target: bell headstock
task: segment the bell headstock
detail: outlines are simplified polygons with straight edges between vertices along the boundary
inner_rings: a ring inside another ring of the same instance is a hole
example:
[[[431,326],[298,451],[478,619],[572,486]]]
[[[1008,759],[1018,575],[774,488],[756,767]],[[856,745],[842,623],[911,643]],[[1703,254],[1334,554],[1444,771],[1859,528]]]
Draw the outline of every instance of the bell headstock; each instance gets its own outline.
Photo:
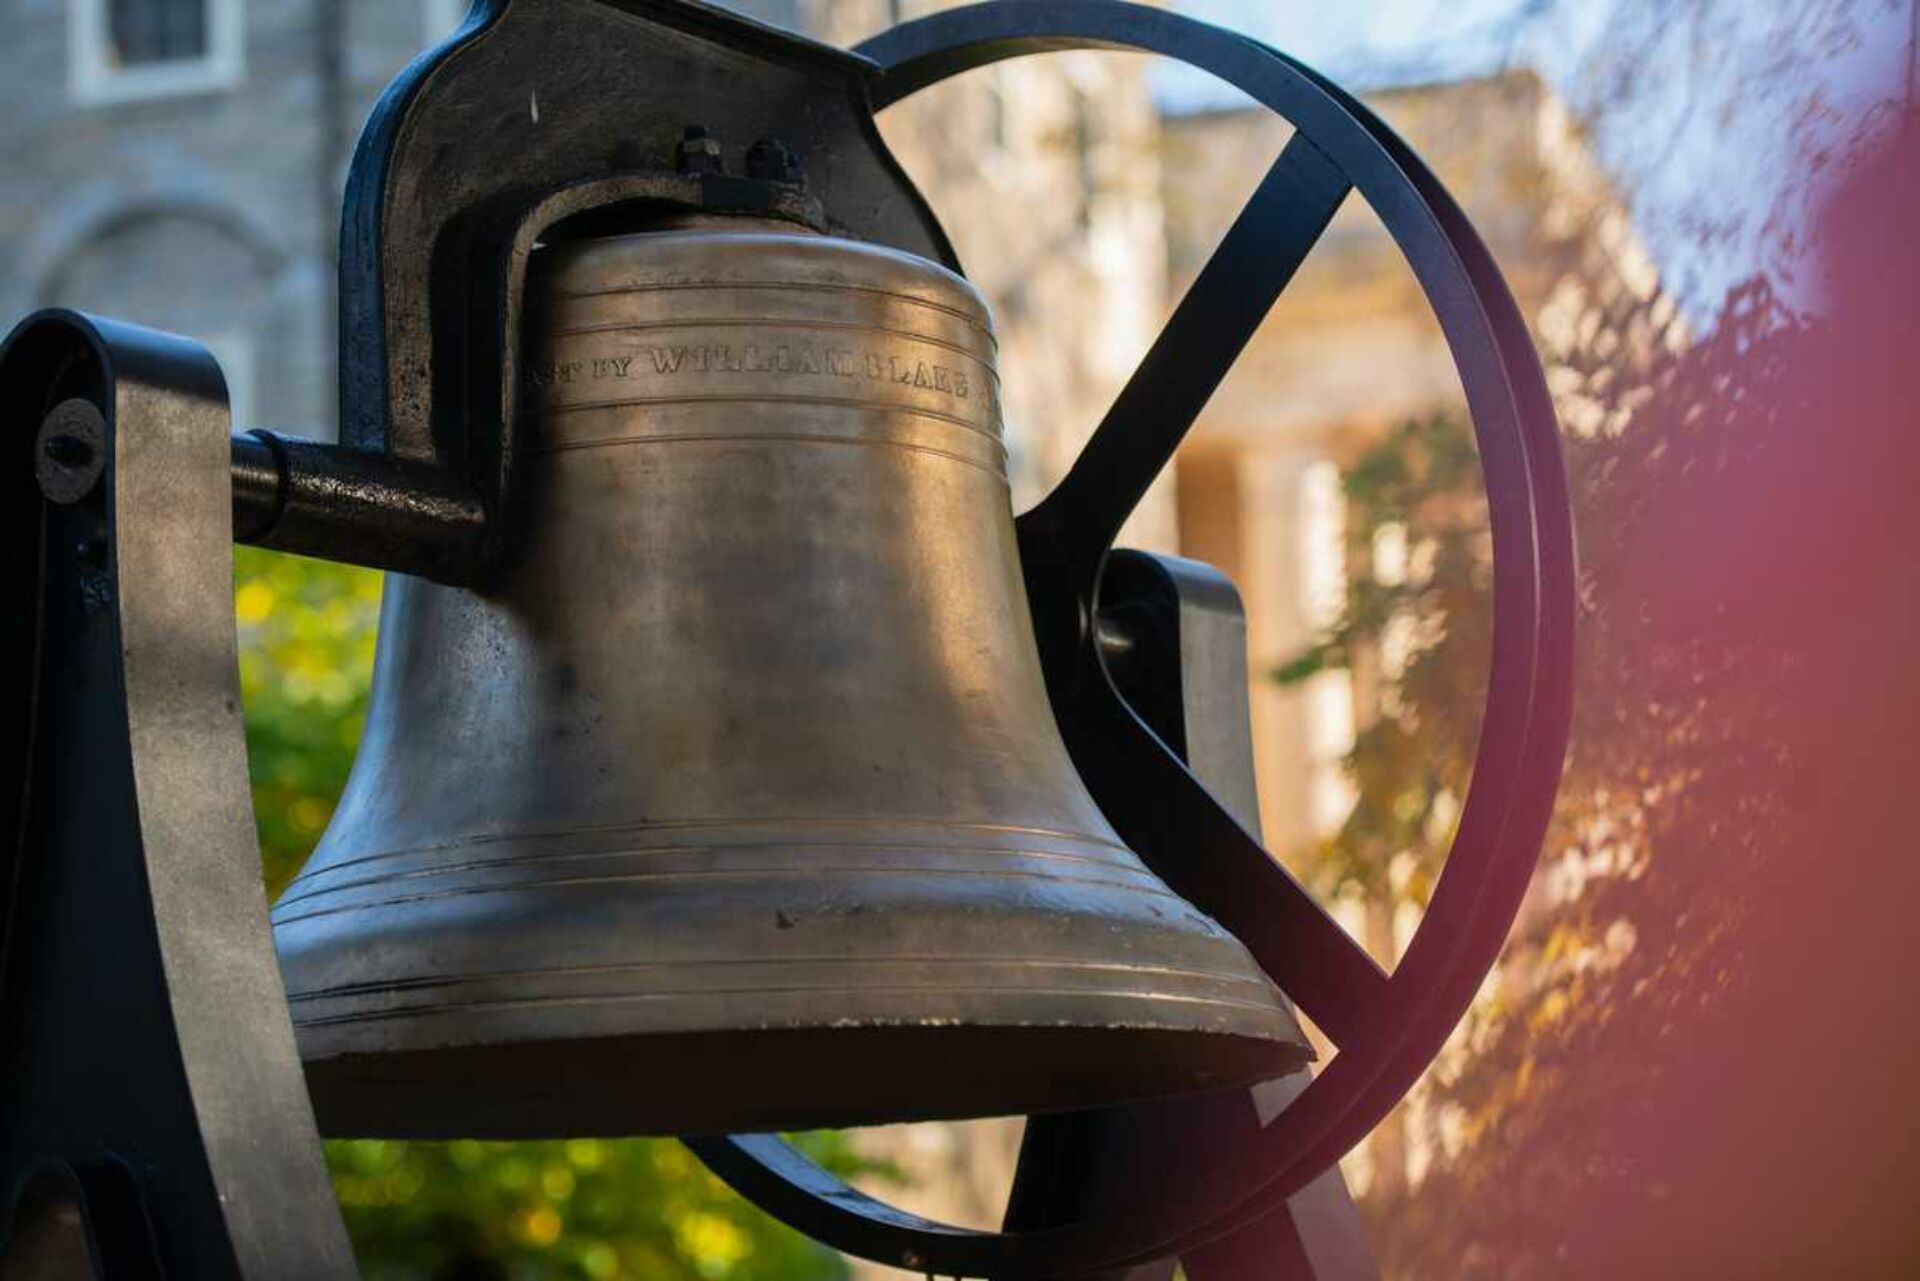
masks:
[[[691,0],[483,0],[449,41],[417,58],[381,97],[360,138],[347,182],[340,254],[340,440],[348,448],[431,468],[474,495],[489,522],[497,520],[512,486],[515,335],[527,250],[559,221],[614,206],[650,202],[785,213],[846,236],[898,248],[951,266],[953,255],[931,212],[878,140],[867,99],[873,62]],[[744,153],[762,139],[783,145],[805,175],[805,186],[748,177]],[[718,172],[688,172],[682,140],[697,125],[718,145]],[[497,530],[480,544],[497,551]]]

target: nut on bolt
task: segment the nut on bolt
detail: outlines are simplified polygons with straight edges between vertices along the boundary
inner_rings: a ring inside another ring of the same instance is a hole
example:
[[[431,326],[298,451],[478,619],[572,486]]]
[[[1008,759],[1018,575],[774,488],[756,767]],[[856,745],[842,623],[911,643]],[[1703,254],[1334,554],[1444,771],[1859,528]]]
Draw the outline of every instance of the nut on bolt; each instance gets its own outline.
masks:
[[[716,174],[723,171],[723,157],[719,142],[711,136],[705,126],[695,125],[686,127],[677,154],[677,169],[684,174]]]
[[[746,159],[748,176],[754,179],[790,185],[802,185],[805,180],[804,168],[799,158],[792,149],[778,139],[766,138],[755,142],[749,150]]]

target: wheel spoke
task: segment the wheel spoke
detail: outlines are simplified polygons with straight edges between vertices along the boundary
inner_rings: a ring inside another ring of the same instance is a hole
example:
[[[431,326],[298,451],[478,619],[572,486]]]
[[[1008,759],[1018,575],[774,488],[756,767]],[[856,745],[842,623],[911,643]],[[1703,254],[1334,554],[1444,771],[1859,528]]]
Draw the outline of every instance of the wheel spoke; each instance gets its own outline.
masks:
[[[1389,977],[1304,888],[1211,794],[1125,704],[1120,695],[1103,679],[1091,682],[1061,715],[1063,733],[1075,762],[1116,831],[1174,891],[1201,908],[1240,939],[1272,979],[1336,1045],[1346,1046],[1362,1036],[1387,1010]]]
[[[1056,712],[1085,775],[1119,762],[1096,786],[1121,832],[1173,883],[1242,935],[1274,975],[1343,1046],[1343,1052],[1258,1140],[1231,1193],[1161,1179],[1154,1213],[1099,1214],[1005,1235],[971,1233],[880,1205],[822,1174],[796,1170],[749,1140],[703,1140],[701,1154],[760,1206],[837,1248],[891,1264],[969,1276],[1074,1276],[1184,1253],[1270,1214],[1349,1147],[1438,1049],[1492,952],[1414,942],[1391,984],[1298,886],[1266,879],[1282,875],[1197,784],[1108,687],[1090,637],[1099,569],[1114,532],[1176,443],[1281,288],[1283,277],[1208,379],[1187,417],[1169,414],[1150,468],[1101,429],[1072,481],[1021,520],[1021,550]],[[1511,918],[1542,836],[1565,745],[1572,603],[1571,525],[1550,402],[1517,312],[1483,248],[1425,169],[1366,108],[1264,45],[1151,6],[1103,0],[1002,1],[939,11],[862,46],[881,66],[872,101],[882,106],[967,68],[1062,48],[1119,48],[1163,53],[1216,74],[1292,121],[1353,177],[1411,265],[1445,333],[1472,407],[1492,502],[1500,625],[1486,725],[1467,812],[1487,812],[1484,854],[1458,848],[1439,892],[1467,905],[1460,928],[1481,935]],[[1147,364],[1180,372],[1167,334]],[[1270,892],[1273,922],[1241,920]],[[1487,747],[1496,724],[1508,737],[1500,754]],[[1092,538],[1073,529],[1082,518],[1096,521]],[[1436,929],[1437,910],[1430,909],[1420,937]]]
[[[1347,196],[1351,184],[1318,147],[1296,132],[1196,280],[1063,481],[1042,505],[1078,539],[1099,539],[1095,552],[1103,551],[1174,452]]]

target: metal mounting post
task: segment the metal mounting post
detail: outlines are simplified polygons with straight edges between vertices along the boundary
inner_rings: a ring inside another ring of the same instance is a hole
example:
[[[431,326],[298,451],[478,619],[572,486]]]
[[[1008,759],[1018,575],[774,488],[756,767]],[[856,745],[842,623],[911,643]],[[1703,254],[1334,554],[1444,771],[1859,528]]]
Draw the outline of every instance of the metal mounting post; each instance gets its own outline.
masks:
[[[248,787],[232,615],[230,456],[225,385],[209,353],[191,342],[68,312],[29,317],[0,348],[0,400],[12,415],[0,469],[5,624],[0,636],[0,724],[9,776],[0,816],[0,1164],[0,1278],[351,1278],[353,1261],[322,1159],[269,936]]]
[[[1245,615],[1232,583],[1211,567],[1185,559],[1121,550],[1110,559],[1103,582],[1100,641],[1109,672],[1130,705],[1241,822],[1257,833],[1259,817],[1249,710]],[[1305,1073],[1246,1091],[1165,1101],[1125,1108],[1033,1118],[1029,1124],[1005,1225],[1010,1232],[1076,1218],[1125,1212],[1179,1151],[1234,1152],[1299,1094],[1307,1082]],[[1179,1258],[1190,1281],[1372,1281],[1379,1272],[1355,1206],[1337,1166],[1317,1177],[1276,1213]],[[1176,1264],[1170,1259],[1076,1281],[1171,1281]]]

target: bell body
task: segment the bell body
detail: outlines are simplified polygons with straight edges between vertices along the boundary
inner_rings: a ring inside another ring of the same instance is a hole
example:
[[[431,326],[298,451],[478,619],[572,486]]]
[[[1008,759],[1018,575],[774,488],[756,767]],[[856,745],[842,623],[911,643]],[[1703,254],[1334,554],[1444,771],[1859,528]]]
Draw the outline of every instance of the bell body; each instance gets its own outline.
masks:
[[[1007,487],[991,329],[984,304],[963,280],[919,259],[827,237],[701,227],[571,244],[539,255],[530,287],[525,543],[519,558],[486,594],[389,578],[369,723],[347,792],[320,847],[274,908],[275,937],[322,1128],[336,1134],[493,1137],[707,1132],[1042,1111],[1249,1082],[1296,1069],[1307,1050],[1285,1004],[1235,939],[1160,883],[1112,833],[1075,774],[1050,713],[1022,589]]]

